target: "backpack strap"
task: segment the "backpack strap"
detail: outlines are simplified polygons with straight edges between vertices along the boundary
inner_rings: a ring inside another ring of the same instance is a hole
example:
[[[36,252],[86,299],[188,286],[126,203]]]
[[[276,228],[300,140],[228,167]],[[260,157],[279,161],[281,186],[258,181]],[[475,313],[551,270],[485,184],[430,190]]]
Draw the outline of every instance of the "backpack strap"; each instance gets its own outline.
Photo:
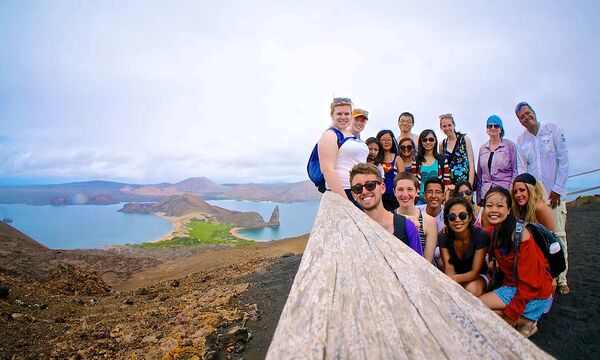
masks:
[[[337,136],[337,140],[338,148],[340,148],[347,140],[352,139],[357,139],[356,135],[345,137],[343,133],[338,129],[333,127],[331,127],[327,130],[332,130]]]
[[[514,242],[514,246],[515,256],[513,264],[513,271],[512,280],[516,282],[518,279],[518,267],[517,269],[519,253],[522,237],[522,231],[526,224],[522,220],[518,220],[516,224],[515,231]]]
[[[406,230],[406,226],[405,221],[406,221],[406,217],[400,214],[394,213],[393,219],[394,229],[393,235],[395,236],[409,246],[408,242],[408,238]]]

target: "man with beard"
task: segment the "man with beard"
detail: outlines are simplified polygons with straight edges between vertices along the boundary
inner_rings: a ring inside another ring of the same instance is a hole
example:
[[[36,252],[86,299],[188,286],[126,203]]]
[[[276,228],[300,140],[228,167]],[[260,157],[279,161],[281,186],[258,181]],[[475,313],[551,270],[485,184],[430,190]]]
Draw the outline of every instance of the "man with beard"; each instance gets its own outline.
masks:
[[[402,215],[389,212],[383,207],[382,196],[385,192],[385,185],[379,169],[372,164],[364,163],[359,163],[354,166],[350,172],[350,181],[351,189],[354,198],[368,216],[419,254],[422,255],[422,250],[418,231],[414,223]]]

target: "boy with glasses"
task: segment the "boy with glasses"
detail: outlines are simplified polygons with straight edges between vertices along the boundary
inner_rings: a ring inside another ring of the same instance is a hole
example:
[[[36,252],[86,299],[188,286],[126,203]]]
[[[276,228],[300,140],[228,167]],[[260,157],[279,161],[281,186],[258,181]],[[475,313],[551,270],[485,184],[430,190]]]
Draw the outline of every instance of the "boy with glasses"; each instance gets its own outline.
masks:
[[[402,215],[391,213],[384,208],[382,202],[382,197],[385,192],[385,185],[379,169],[372,164],[364,163],[359,163],[354,166],[350,172],[350,177],[351,191],[356,202],[362,207],[365,214],[403,242],[420,255],[422,255],[420,240],[418,231],[414,223]]]
[[[400,130],[400,133],[398,137],[398,142],[399,144],[401,139],[408,138],[412,139],[413,143],[416,144],[418,143],[418,135],[411,133],[411,131],[414,125],[414,117],[411,113],[407,112],[403,112],[398,119],[398,126]]]

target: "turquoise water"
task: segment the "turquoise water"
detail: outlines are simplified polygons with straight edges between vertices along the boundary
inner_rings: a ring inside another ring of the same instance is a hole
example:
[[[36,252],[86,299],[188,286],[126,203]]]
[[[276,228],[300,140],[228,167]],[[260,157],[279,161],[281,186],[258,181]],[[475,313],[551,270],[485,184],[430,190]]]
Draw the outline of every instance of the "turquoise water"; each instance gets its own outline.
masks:
[[[320,202],[320,200],[290,203],[262,202],[241,201],[233,200],[210,200],[210,204],[231,210],[244,211],[253,211],[257,212],[268,222],[276,205],[279,205],[280,215],[280,226],[273,228],[254,229],[248,230],[240,230],[239,234],[244,237],[256,240],[264,241],[281,239],[305,234],[310,232],[314,223]]]
[[[116,244],[137,243],[157,240],[173,231],[173,226],[169,221],[154,215],[144,214],[128,214],[117,211],[122,208],[123,204],[107,205],[93,205],[35,206],[19,204],[0,204],[0,218],[11,217],[13,221],[11,225],[37,241],[51,248],[58,249],[98,248]]]

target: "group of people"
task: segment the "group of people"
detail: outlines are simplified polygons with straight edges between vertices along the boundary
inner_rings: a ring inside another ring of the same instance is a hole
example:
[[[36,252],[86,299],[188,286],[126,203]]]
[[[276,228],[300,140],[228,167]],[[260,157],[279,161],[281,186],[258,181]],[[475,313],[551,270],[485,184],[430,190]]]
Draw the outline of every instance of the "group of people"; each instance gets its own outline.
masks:
[[[428,128],[417,135],[411,133],[415,116],[405,111],[398,118],[399,136],[395,137],[392,130],[386,129],[363,142],[360,135],[369,119],[368,111],[354,108],[349,98],[335,98],[330,106],[332,127],[321,136],[317,146],[321,169],[326,182],[326,189],[347,198],[371,218],[452,279],[457,282],[527,337],[537,332],[537,320],[550,308],[555,290],[564,295],[570,292],[566,277],[567,269],[554,280],[550,274],[548,262],[526,227],[519,235],[522,242],[515,250],[514,242],[518,220],[540,224],[557,234],[567,261],[566,222],[566,183],[568,168],[568,153],[565,138],[561,128],[551,123],[540,124],[532,107],[524,101],[516,105],[515,114],[525,131],[514,142],[505,139],[503,121],[494,114],[486,120],[486,129],[489,139],[480,149],[475,160],[470,137],[456,130],[452,114],[439,115],[439,125],[446,137],[440,144],[434,131]],[[340,146],[334,129],[342,133],[345,140]],[[502,282],[493,274],[504,274]]]

